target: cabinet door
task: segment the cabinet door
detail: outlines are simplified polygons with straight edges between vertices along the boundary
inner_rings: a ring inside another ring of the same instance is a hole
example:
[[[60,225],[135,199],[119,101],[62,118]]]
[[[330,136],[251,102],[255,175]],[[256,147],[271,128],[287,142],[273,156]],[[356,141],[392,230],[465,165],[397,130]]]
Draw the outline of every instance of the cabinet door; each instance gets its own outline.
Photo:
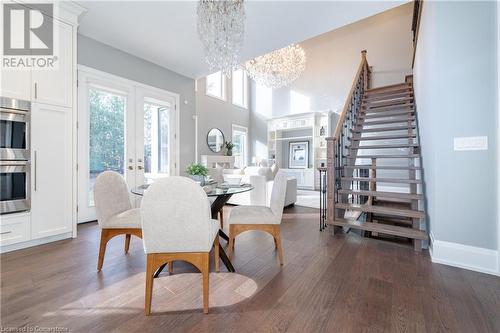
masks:
[[[72,107],[73,79],[73,37],[72,26],[46,16],[43,19],[54,21],[54,54],[57,58],[54,69],[34,69],[32,72],[32,98],[33,102]]]
[[[11,69],[13,70],[0,69],[0,96],[7,97],[24,100],[30,100],[31,94],[31,70]]]
[[[34,103],[32,111],[32,199],[31,208],[32,238],[42,238],[72,231],[72,152],[72,115],[71,108],[67,108]]]

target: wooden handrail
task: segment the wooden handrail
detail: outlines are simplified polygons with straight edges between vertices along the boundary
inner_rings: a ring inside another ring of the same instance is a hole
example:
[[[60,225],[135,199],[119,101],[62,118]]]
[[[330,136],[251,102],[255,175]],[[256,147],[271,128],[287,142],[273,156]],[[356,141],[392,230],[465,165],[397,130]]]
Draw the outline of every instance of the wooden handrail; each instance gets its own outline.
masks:
[[[362,97],[365,91],[369,88],[370,80],[370,70],[366,56],[367,50],[361,51],[361,60],[350,90],[346,98],[344,106],[337,123],[335,131],[333,136],[326,139],[327,143],[327,217],[328,223],[332,224],[337,212],[336,207],[336,203],[341,195],[337,192],[341,185],[341,177],[350,177],[354,169],[345,170],[343,166],[343,162],[348,143],[351,139],[353,131],[356,127],[362,103]]]
[[[361,50],[361,61],[359,65],[350,90],[345,100],[345,104],[341,113],[338,121],[336,127],[333,137],[339,139],[341,134],[343,125],[348,112],[351,101],[356,89],[356,85],[359,79],[362,74],[364,68],[369,71],[369,66],[366,57],[367,50]],[[368,87],[368,81],[366,76],[365,81],[365,89],[369,88]]]

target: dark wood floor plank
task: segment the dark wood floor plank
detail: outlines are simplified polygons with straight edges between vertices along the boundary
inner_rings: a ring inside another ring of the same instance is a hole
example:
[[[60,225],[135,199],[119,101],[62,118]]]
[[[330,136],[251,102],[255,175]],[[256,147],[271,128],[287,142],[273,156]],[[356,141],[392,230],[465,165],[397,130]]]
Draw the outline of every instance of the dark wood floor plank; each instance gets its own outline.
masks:
[[[210,279],[210,314],[204,315],[201,310],[201,278],[192,265],[180,262],[176,263],[174,276],[164,271],[155,282],[152,317],[144,317],[144,274],[145,262],[141,239],[132,238],[130,254],[123,254],[123,237],[117,237],[109,242],[103,269],[99,274],[96,267],[100,231],[95,223],[80,225],[78,239],[67,240],[0,255],[1,313],[2,327],[49,326],[67,327],[72,332],[313,332],[500,332],[500,281],[497,277],[431,263],[427,252],[416,253],[408,246],[362,237],[355,233],[331,235],[331,226],[321,233],[317,230],[318,210],[294,206],[285,210],[282,227],[282,239],[285,263],[280,267],[272,238],[265,233],[247,232],[237,238],[233,261],[238,273],[227,273],[221,265],[222,273],[212,273]],[[225,216],[229,215],[230,207],[226,207]]]

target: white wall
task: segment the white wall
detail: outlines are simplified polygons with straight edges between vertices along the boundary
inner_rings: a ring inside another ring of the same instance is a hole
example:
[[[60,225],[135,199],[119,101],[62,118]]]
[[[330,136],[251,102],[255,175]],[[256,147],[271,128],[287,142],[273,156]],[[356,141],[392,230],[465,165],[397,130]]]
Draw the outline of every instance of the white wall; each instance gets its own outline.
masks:
[[[219,99],[206,95],[206,78],[197,79],[196,104],[196,113],[198,117],[198,155],[211,155],[216,154],[209,149],[206,141],[206,137],[209,130],[213,128],[219,128],[224,134],[225,141],[232,140],[232,124],[249,128],[249,109],[232,104],[232,82],[230,78],[226,78],[226,100]],[[224,150],[218,154],[223,155]],[[247,160],[252,161],[250,160],[247,155]]]
[[[341,112],[361,59],[361,50],[366,49],[369,65],[373,67],[373,77],[372,87],[403,82],[405,75],[411,73],[412,51],[412,40],[411,25],[413,9],[413,3],[409,3],[310,39],[300,43],[306,53],[306,69],[299,79],[293,82],[289,87],[273,90],[271,94],[258,91],[254,82],[252,86],[252,108],[251,119],[252,155],[267,156],[262,150],[262,143],[266,143],[266,119],[302,112],[331,110],[337,113]]]
[[[497,57],[497,10],[495,2],[450,2],[424,1],[415,62],[414,79],[425,186],[427,219],[431,231],[433,261],[441,262],[487,272],[498,272],[498,186],[498,166]],[[489,149],[484,151],[453,151],[453,137],[488,136]]]

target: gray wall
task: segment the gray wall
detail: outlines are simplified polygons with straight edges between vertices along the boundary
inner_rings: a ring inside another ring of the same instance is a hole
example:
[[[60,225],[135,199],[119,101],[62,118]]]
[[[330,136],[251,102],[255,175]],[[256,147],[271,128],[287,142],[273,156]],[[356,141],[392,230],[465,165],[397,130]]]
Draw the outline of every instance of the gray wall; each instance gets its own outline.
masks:
[[[219,99],[206,95],[206,78],[197,79],[196,101],[198,120],[198,152],[199,156],[204,155],[210,155],[217,154],[210,150],[206,142],[206,135],[211,128],[218,128],[223,132],[225,141],[232,140],[232,124],[246,127],[250,130],[249,110],[232,104],[232,82],[230,78],[226,78],[226,100]],[[247,156],[249,164],[252,160]],[[218,154],[223,155],[225,150]],[[246,155],[249,155],[249,148]]]
[[[77,63],[128,79],[176,93],[180,95],[180,131],[179,135],[180,141],[180,171],[183,175],[187,165],[193,162],[195,158],[195,132],[193,117],[196,109],[195,88],[195,81],[189,78],[117,49],[89,38],[82,35],[78,35],[78,46]]]
[[[431,231],[434,239],[497,250],[497,225],[498,195],[496,186],[498,173],[497,154],[497,66],[496,31],[497,23],[495,2],[453,2],[425,1],[423,10],[414,69],[415,91],[422,152],[426,198],[426,208]],[[457,152],[453,150],[453,138],[463,136],[488,136],[488,151],[467,151]]]

